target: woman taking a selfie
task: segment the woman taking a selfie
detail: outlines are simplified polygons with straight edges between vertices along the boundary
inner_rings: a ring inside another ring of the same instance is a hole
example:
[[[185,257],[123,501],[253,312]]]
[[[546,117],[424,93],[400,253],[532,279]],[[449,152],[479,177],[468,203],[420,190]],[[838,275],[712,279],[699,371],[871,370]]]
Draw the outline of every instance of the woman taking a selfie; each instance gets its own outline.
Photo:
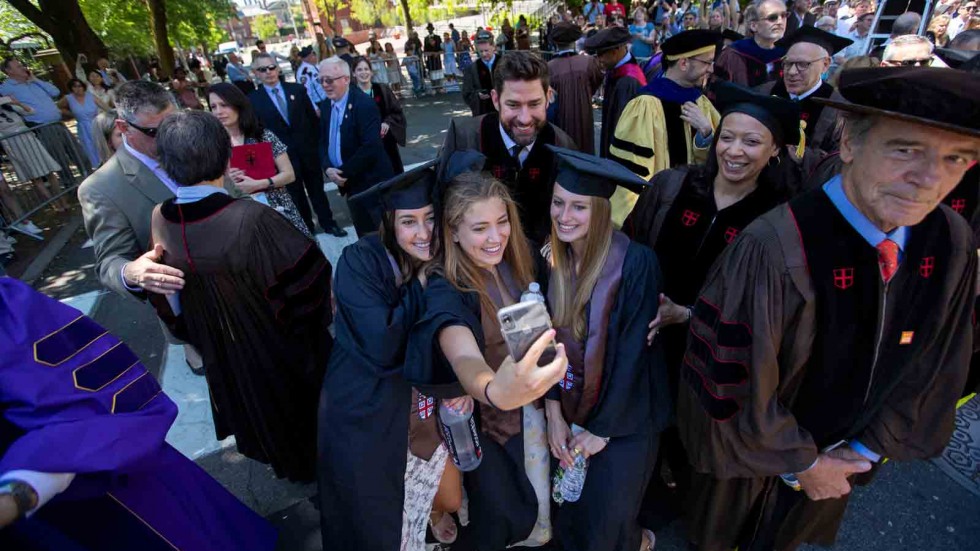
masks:
[[[442,249],[426,271],[427,281],[425,293],[426,311],[411,334],[405,375],[423,393],[444,399],[467,394],[479,402],[475,414],[483,454],[480,466],[464,475],[470,525],[479,550],[497,550],[522,541],[525,545],[541,545],[551,539],[550,511],[549,464],[544,413],[532,404],[565,374],[566,360],[564,349],[558,344],[555,359],[538,368],[538,360],[555,337],[552,329],[539,338],[519,362],[511,358],[497,321],[496,310],[515,303],[536,277],[535,263],[515,205],[504,183],[484,173],[466,172],[452,179],[442,198],[445,206],[440,227]]]
[[[613,229],[610,199],[618,184],[640,189],[646,182],[617,163],[571,150],[552,147],[560,162],[551,205],[550,276],[548,300],[559,342],[564,345],[569,360],[566,378],[549,393],[546,405],[550,451],[563,469],[570,469],[580,455],[588,464],[580,498],[573,502],[566,501],[558,507],[554,524],[562,549],[599,551],[653,549],[653,534],[642,532],[637,517],[644,488],[655,454],[659,432],[670,410],[666,386],[666,373],[659,345],[647,345],[645,320],[656,315],[662,282],[659,264],[653,251]]]

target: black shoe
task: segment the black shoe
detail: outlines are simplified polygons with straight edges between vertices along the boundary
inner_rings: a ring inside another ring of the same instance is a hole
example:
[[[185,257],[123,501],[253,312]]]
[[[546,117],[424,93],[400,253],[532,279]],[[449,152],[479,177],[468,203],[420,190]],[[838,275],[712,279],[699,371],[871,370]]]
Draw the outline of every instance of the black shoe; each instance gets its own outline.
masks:
[[[335,223],[323,229],[325,232],[330,234],[336,237],[346,237],[348,234],[348,232]]]
[[[197,376],[205,376],[205,369],[203,364],[199,367],[194,368],[189,361],[185,360],[185,362],[192,373]]]

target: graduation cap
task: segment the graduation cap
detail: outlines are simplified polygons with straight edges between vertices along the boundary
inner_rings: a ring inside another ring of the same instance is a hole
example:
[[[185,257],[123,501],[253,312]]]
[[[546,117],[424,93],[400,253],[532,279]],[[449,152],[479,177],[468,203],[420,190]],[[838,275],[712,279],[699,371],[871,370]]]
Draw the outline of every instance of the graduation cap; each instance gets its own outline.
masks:
[[[492,41],[493,39],[492,34],[488,31],[482,29],[476,32],[475,41]]]
[[[348,40],[343,37],[339,36],[335,36],[332,40],[332,45],[336,48],[348,48],[352,45]]]
[[[576,42],[582,35],[582,29],[577,25],[570,22],[561,22],[553,26],[548,38],[553,42],[559,44],[570,44]]]
[[[674,61],[679,59],[688,58],[707,53],[714,53],[722,39],[722,33],[705,29],[692,29],[673,35],[662,43],[661,48],[667,61]]]
[[[546,145],[557,156],[558,168],[556,182],[571,193],[608,199],[615,193],[617,186],[622,186],[637,193],[650,184],[617,162],[570,149]]]
[[[732,29],[726,28],[722,33],[723,40],[728,40],[733,42],[741,40],[745,38],[744,35]]]
[[[853,40],[830,33],[809,25],[804,25],[790,35],[782,38],[775,43],[776,46],[787,50],[792,46],[798,43],[812,43],[817,45],[827,51],[830,56],[852,44]]]
[[[433,159],[401,174],[395,176],[351,197],[350,201],[377,201],[384,211],[404,210],[417,209],[432,204],[432,192],[436,179],[435,167],[438,160]]]
[[[936,48],[935,53],[948,67],[960,70],[974,72],[980,72],[980,52],[976,51],[948,48]]]
[[[848,112],[883,116],[933,127],[974,137],[980,137],[980,74],[937,67],[875,67],[843,70],[840,74],[838,91],[846,101],[842,101],[820,98],[812,98],[818,102]]]
[[[801,128],[800,109],[798,103],[780,97],[763,95],[733,83],[725,81],[717,81],[713,86],[715,97],[714,105],[722,114],[722,118],[731,113],[743,113],[757,120],[769,129],[777,143],[789,145],[805,144],[803,128]]]
[[[314,50],[312,46],[307,46],[299,50],[298,54],[300,58],[304,58],[312,54]]]
[[[588,52],[594,54],[599,54],[626,44],[632,40],[632,37],[628,30],[622,27],[614,26],[599,31],[587,38],[584,44],[584,49]]]

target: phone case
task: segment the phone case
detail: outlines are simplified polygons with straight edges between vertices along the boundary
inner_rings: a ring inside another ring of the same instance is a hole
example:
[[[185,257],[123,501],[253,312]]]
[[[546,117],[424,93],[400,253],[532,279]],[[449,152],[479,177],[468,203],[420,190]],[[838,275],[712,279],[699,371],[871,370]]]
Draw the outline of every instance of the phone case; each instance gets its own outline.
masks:
[[[552,328],[550,317],[544,304],[537,302],[522,302],[500,309],[497,314],[502,335],[514,360],[520,361],[534,342],[544,333]],[[549,345],[549,351],[554,352],[554,344]],[[542,355],[543,360],[547,355]]]

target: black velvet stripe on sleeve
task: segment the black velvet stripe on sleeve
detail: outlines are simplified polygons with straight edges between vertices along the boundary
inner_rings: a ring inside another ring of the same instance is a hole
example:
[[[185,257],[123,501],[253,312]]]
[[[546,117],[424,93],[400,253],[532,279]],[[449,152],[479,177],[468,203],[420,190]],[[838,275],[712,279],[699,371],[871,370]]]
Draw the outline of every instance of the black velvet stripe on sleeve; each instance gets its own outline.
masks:
[[[315,312],[324,304],[329,287],[330,270],[329,265],[322,253],[314,243],[310,245],[296,263],[277,274],[275,283],[266,290],[266,298],[273,305],[277,321],[292,320],[309,315]]]

